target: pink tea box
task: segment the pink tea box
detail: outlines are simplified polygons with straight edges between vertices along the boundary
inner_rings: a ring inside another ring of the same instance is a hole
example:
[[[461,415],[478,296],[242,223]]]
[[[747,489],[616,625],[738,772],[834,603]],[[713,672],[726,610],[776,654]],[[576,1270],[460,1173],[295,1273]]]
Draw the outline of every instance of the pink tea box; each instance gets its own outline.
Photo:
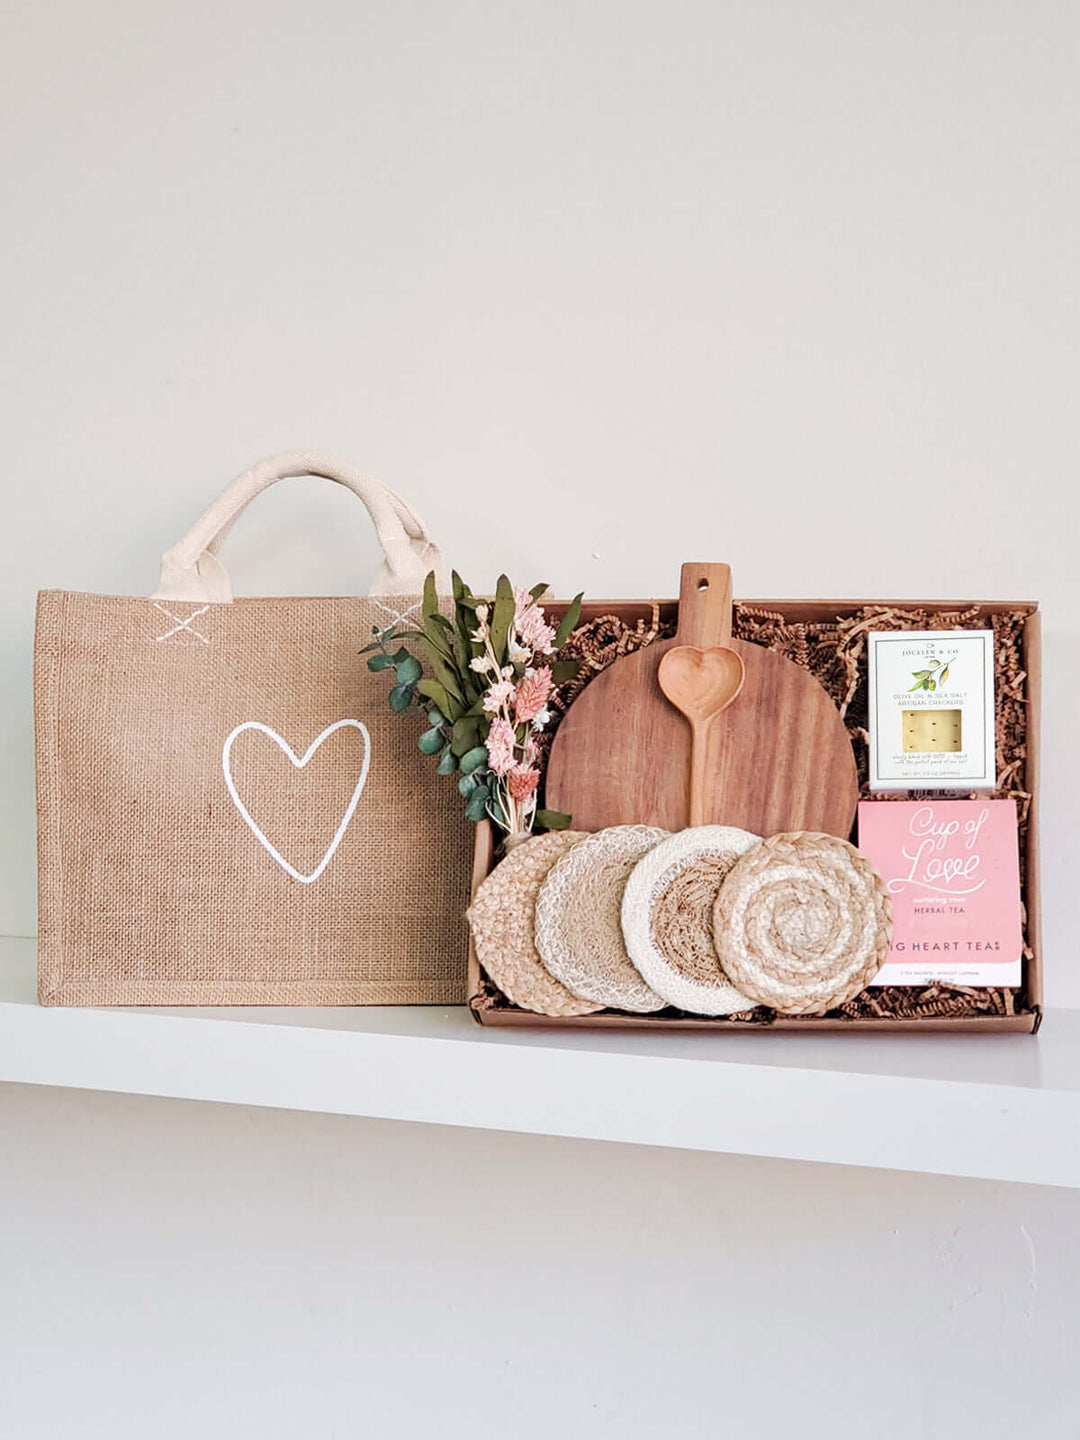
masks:
[[[1022,933],[1016,802],[1009,800],[869,801],[859,803],[858,846],[883,877],[893,904],[893,934],[890,952],[872,985],[923,985],[937,980],[972,986],[1012,987],[1021,985]]]

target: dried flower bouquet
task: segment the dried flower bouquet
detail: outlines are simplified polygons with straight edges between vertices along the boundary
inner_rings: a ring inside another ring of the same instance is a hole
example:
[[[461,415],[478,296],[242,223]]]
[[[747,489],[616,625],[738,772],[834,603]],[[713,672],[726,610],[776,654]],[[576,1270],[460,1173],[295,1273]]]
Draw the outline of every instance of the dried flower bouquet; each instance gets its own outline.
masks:
[[[551,719],[548,703],[556,686],[576,675],[577,663],[557,656],[580,617],[581,595],[577,596],[556,628],[550,624],[539,601],[548,585],[515,589],[505,575],[499,576],[493,600],[478,599],[455,572],[453,576],[453,618],[442,614],[433,573],[426,579],[422,604],[422,628],[415,630],[375,629],[367,664],[373,671],[393,668],[396,681],[388,696],[391,706],[402,713],[415,704],[424,712],[428,725],[417,741],[421,752],[437,758],[437,774],[457,776],[468,819],[477,821],[488,817],[506,834],[508,845],[522,840],[535,828],[565,828],[571,821],[568,815],[537,809],[537,791],[541,775],[538,736]],[[413,649],[419,644],[428,673]]]

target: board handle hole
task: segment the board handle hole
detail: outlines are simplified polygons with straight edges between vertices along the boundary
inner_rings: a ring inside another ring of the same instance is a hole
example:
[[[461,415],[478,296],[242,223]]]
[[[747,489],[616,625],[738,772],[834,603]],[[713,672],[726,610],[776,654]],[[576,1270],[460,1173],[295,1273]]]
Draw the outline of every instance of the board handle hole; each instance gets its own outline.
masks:
[[[697,583],[698,592],[705,591],[709,588],[709,582],[707,578],[700,578]]]

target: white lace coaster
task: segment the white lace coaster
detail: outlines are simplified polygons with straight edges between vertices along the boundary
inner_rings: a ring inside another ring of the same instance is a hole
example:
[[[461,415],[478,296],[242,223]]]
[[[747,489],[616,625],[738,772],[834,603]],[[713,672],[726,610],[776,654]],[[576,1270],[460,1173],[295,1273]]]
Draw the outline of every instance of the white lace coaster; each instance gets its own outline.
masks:
[[[603,1007],[572,994],[544,968],[534,942],[536,899],[542,883],[557,860],[586,838],[585,832],[560,831],[534,837],[518,845],[502,860],[480,886],[468,914],[478,958],[489,977],[512,1002],[524,1009],[550,1016],[588,1015]]]
[[[650,987],[674,1006],[693,1014],[724,1015],[754,1008],[755,1002],[737,990],[722,969],[713,940],[713,909],[724,878],[739,857],[760,843],[759,837],[737,828],[713,825],[687,829],[658,844],[640,860],[627,881],[622,904],[622,928],[629,956]]]
[[[627,877],[643,855],[667,835],[665,830],[644,826],[615,826],[590,835],[555,864],[541,888],[536,907],[536,947],[547,969],[574,994],[604,1006],[636,1013],[647,1013],[664,1008],[666,1000],[647,985],[633,965],[624,944],[621,925],[621,904]]]
[[[714,937],[721,964],[733,982],[756,1001],[785,1014],[820,1014],[841,1004],[862,990],[882,965],[891,940],[892,906],[883,881],[864,855],[847,842],[830,835],[808,832],[775,835],[737,861],[724,881],[714,911]]]

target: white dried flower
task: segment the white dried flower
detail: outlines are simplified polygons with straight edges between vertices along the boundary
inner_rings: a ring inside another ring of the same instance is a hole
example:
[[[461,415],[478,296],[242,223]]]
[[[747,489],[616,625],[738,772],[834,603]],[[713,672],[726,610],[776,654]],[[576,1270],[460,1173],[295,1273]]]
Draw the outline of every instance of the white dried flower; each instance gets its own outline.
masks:
[[[486,714],[497,714],[503,705],[509,701],[515,692],[515,685],[508,679],[502,679],[492,684],[483,698],[482,708]]]
[[[538,712],[532,721],[532,726],[533,730],[540,731],[551,721],[552,717],[551,712],[545,708]]]
[[[474,671],[480,674],[484,674],[493,668],[493,662],[486,654],[472,659],[470,663],[470,668]]]
[[[487,621],[489,613],[488,605],[482,603],[476,606],[475,614],[478,620],[482,624]]]

